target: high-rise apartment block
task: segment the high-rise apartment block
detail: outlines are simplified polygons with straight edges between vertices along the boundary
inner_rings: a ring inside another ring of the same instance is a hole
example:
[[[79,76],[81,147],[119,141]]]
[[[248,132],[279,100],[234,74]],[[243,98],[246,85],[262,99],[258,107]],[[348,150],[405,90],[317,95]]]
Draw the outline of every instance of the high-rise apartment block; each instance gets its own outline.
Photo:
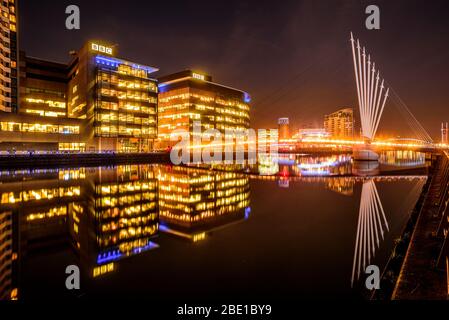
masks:
[[[325,116],[324,121],[324,127],[326,131],[332,138],[345,139],[352,139],[354,135],[354,117],[352,108],[344,108],[333,113]]]

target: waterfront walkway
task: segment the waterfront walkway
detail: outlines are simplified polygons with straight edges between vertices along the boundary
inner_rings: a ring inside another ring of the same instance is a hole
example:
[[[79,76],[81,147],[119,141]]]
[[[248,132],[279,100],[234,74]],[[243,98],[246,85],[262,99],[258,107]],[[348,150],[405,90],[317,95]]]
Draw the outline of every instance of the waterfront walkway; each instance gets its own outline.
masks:
[[[392,298],[399,300],[443,300],[448,298],[448,281],[446,273],[446,263],[438,263],[445,237],[438,232],[441,224],[442,218],[446,218],[446,209],[445,204],[448,199],[449,167],[449,160],[446,154],[442,154],[437,161],[428,192],[426,196],[414,230],[411,239]]]
[[[155,152],[153,153],[83,153],[75,154],[65,153],[31,154],[5,155],[0,155],[0,169],[36,168],[45,167],[54,167],[52,166],[63,167],[92,166],[106,166],[123,164],[150,163],[170,163],[169,153]]]

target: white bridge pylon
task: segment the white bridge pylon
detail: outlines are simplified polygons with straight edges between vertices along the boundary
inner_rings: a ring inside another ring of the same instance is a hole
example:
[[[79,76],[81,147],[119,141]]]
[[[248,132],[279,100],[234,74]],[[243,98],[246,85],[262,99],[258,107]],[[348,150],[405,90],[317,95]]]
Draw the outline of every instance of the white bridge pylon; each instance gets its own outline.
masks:
[[[370,141],[374,140],[389,93],[389,89],[383,90],[385,89],[384,80],[380,78],[379,72],[376,68],[375,63],[371,61],[370,55],[366,52],[365,47],[361,47],[360,44],[359,39],[355,40],[351,31],[351,41],[353,57],[355,77],[356,82],[362,130],[363,136]]]

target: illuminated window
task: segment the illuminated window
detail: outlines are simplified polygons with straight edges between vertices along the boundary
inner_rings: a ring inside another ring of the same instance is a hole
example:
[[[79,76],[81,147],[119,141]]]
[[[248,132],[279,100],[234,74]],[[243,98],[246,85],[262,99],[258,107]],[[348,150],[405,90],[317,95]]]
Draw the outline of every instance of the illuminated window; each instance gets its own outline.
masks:
[[[86,144],[84,143],[59,143],[59,150],[62,151],[71,151],[84,152],[86,147]]]

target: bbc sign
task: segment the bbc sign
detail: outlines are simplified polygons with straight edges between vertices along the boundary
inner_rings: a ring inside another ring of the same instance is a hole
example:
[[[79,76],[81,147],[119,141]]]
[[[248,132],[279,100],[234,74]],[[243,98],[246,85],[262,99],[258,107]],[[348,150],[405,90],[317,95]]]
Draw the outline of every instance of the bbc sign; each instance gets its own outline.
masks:
[[[108,47],[94,43],[91,44],[91,49],[94,51],[111,55],[113,54],[113,51],[111,47]]]

